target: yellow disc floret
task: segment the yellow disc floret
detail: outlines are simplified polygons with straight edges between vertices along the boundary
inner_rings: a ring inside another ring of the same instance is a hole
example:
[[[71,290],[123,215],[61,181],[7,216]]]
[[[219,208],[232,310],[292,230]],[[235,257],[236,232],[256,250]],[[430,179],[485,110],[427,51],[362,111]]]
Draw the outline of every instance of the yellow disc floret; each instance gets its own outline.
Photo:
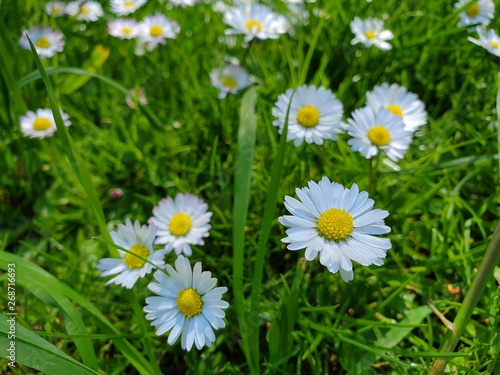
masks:
[[[169,229],[170,233],[176,236],[183,236],[187,234],[190,230],[192,225],[192,221],[191,219],[187,214],[183,213],[179,213],[175,215],[174,215],[171,220],[169,225]]]
[[[187,317],[191,318],[201,313],[202,311],[202,305],[203,305],[200,294],[192,288],[187,288],[189,289],[184,289],[179,292],[176,300],[179,311]]]
[[[230,77],[224,77],[221,81],[222,84],[227,88],[231,89],[231,90],[236,88],[237,86],[237,82],[234,78]]]
[[[80,9],[80,13],[86,15],[89,13],[89,9],[86,7],[82,6]]]
[[[391,137],[389,132],[385,127],[381,126],[374,126],[374,127],[370,129],[368,133],[368,137],[372,143],[373,144],[377,146],[383,146],[387,145],[390,141]]]
[[[150,35],[154,37],[157,37],[162,35],[163,34],[163,30],[161,26],[155,25],[150,28]]]
[[[262,23],[254,19],[250,19],[246,24],[247,29],[251,31],[255,29],[256,27],[257,31],[261,31],[262,27]]]
[[[376,38],[376,33],[372,31],[367,31],[366,30],[365,35],[369,40]]]
[[[325,239],[331,241],[342,241],[349,237],[354,227],[352,216],[345,210],[337,208],[331,208],[321,214],[316,223],[316,228],[320,236]]]
[[[43,37],[37,39],[35,43],[36,46],[42,48],[47,48],[51,46],[50,42],[47,38]]]
[[[122,27],[122,29],[121,30],[124,35],[128,35],[132,33],[132,29],[128,27]]]
[[[297,112],[296,118],[298,123],[303,126],[308,128],[316,126],[319,122],[320,118],[320,114],[317,108],[313,106],[309,105],[301,107]]]
[[[145,261],[141,259],[134,255],[135,253],[143,258],[147,259],[149,255],[149,250],[145,245],[141,244],[137,244],[132,246],[129,250],[132,253],[126,253],[124,257],[124,263],[131,269],[138,269],[144,267]]]
[[[466,11],[467,15],[471,18],[476,18],[480,13],[480,7],[477,5],[479,4],[474,4],[469,7],[468,7]]]
[[[132,7],[134,4],[134,2],[132,1],[125,1],[123,5],[127,8]]]
[[[385,109],[390,111],[393,115],[396,115],[400,117],[403,117],[403,111],[401,107],[395,104],[389,104],[385,106]]]
[[[52,123],[49,119],[41,117],[40,118],[36,118],[33,124],[33,129],[38,131],[42,131],[48,129],[52,124]]]
[[[495,41],[491,41],[490,44],[493,48],[500,49],[500,45],[499,43]]]

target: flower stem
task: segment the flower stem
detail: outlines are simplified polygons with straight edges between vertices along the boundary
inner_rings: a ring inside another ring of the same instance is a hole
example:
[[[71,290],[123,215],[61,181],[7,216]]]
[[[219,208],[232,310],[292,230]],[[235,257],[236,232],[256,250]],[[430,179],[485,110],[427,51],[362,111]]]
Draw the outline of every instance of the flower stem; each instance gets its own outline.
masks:
[[[469,321],[472,314],[484,290],[486,284],[492,273],[495,266],[500,261],[500,223],[496,228],[491,241],[488,247],[481,263],[479,269],[470,289],[467,293],[454,321],[455,332],[449,330],[445,336],[440,349],[440,353],[447,353],[454,350]],[[442,374],[449,358],[438,358],[434,363],[430,373],[432,375]]]
[[[374,181],[373,172],[373,157],[369,159],[369,174],[368,189],[368,193],[371,198],[373,195],[373,179]]]

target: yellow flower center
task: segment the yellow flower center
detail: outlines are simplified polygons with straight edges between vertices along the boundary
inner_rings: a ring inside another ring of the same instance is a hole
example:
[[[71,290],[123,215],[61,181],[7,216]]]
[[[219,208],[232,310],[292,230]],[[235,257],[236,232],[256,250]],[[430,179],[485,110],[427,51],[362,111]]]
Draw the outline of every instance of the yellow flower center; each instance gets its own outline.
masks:
[[[131,28],[127,27],[122,27],[121,31],[122,31],[123,34],[127,35],[131,34],[132,30]]]
[[[376,38],[376,33],[372,31],[366,31],[365,34],[366,37],[371,40],[372,39]]]
[[[396,115],[400,117],[403,117],[403,112],[401,107],[395,104],[389,104],[385,106],[385,109],[390,111],[393,115]]]
[[[189,289],[184,289],[179,292],[176,300],[179,311],[187,317],[190,318],[199,314],[202,312],[202,305],[203,305],[200,294],[192,288],[187,288]]]
[[[161,26],[155,25],[150,28],[150,35],[154,37],[157,37],[162,35],[163,34],[163,30]]]
[[[221,81],[224,86],[230,89],[235,89],[237,86],[237,82],[234,78],[230,77],[226,77],[221,80],[223,81]]]
[[[52,123],[49,119],[41,117],[40,118],[36,118],[33,124],[33,129],[38,131],[42,131],[48,129],[52,124]]]
[[[187,214],[183,213],[179,213],[175,215],[174,215],[171,220],[169,226],[170,233],[176,236],[182,236],[186,234],[190,231],[192,225],[192,221],[191,219]]]
[[[47,38],[43,37],[37,39],[35,43],[37,47],[43,48],[47,48],[50,47],[50,42]]]
[[[131,269],[135,269],[142,268],[146,262],[139,258],[134,255],[135,254],[147,259],[149,255],[149,250],[145,245],[141,244],[137,244],[132,246],[129,251],[132,253],[126,253],[124,257],[124,263]]]
[[[346,210],[335,208],[331,208],[321,214],[316,223],[316,228],[320,236],[329,241],[342,241],[349,237],[354,227],[352,217]]]
[[[380,146],[384,146],[388,144],[391,138],[389,132],[385,127],[381,126],[374,126],[374,127],[370,129],[368,133],[368,137],[372,143],[373,144],[380,147]]]
[[[307,128],[316,126],[319,122],[320,116],[320,114],[317,108],[313,106],[309,105],[301,107],[297,112],[296,118],[299,124]]]
[[[255,29],[256,27],[257,31],[261,31],[262,27],[262,23],[254,19],[250,19],[246,24],[247,29],[251,31]]]
[[[125,1],[124,4],[124,6],[128,8],[133,6],[134,4],[134,2],[132,1]]]
[[[467,8],[466,13],[470,18],[476,18],[480,13],[480,9],[478,5],[479,4],[474,4]]]
[[[499,43],[495,41],[491,41],[490,44],[491,46],[495,48],[500,49],[500,45]]]
[[[80,13],[86,15],[89,13],[89,9],[87,7],[83,6],[80,9]]]
[[[54,6],[53,10],[53,14],[55,14],[56,15],[61,13],[61,7],[57,6]]]

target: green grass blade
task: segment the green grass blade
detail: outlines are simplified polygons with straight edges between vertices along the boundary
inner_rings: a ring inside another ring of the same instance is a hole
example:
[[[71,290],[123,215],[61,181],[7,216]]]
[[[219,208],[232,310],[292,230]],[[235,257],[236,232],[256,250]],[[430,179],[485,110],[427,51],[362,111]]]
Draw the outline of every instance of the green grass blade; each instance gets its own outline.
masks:
[[[256,335],[258,331],[249,325],[247,318],[247,310],[245,307],[245,301],[243,287],[244,273],[243,275],[244,261],[245,233],[244,228],[246,224],[247,215],[250,198],[251,173],[256,137],[256,125],[255,106],[257,98],[257,87],[251,87],[244,95],[242,99],[235,165],[234,188],[233,225],[233,285],[234,301],[243,340],[243,350],[247,359],[251,374],[259,373],[258,353],[251,353],[249,349],[248,342],[249,336]]]
[[[69,374],[76,375],[98,375],[99,373],[80,363],[63,352],[55,346],[19,324],[16,324],[15,341],[15,362],[22,365],[53,375],[65,375]],[[1,314],[0,325],[0,356],[8,360],[10,344],[12,340],[9,336],[10,330],[10,325],[8,321],[11,317]]]

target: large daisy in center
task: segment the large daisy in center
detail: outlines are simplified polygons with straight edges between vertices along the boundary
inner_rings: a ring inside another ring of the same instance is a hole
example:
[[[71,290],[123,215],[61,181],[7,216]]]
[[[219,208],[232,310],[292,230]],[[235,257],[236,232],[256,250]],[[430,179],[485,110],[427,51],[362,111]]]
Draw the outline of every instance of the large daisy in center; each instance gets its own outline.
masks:
[[[291,227],[285,231],[287,235],[282,241],[288,244],[287,248],[293,251],[305,248],[305,258],[310,261],[314,260],[318,255],[321,264],[326,266],[330,272],[335,273],[339,271],[343,281],[348,282],[354,278],[352,260],[366,266],[373,264],[381,266],[388,250],[392,247],[389,239],[376,237],[376,235],[390,233],[390,229],[382,220],[389,215],[388,211],[377,209],[373,209],[374,201],[368,198],[368,193],[359,191],[358,185],[354,184],[348,189],[337,183],[329,181],[328,177],[323,177],[319,184],[311,180],[306,188],[296,189],[296,193],[300,200],[285,195],[285,206],[291,214],[279,217],[279,223]]]

